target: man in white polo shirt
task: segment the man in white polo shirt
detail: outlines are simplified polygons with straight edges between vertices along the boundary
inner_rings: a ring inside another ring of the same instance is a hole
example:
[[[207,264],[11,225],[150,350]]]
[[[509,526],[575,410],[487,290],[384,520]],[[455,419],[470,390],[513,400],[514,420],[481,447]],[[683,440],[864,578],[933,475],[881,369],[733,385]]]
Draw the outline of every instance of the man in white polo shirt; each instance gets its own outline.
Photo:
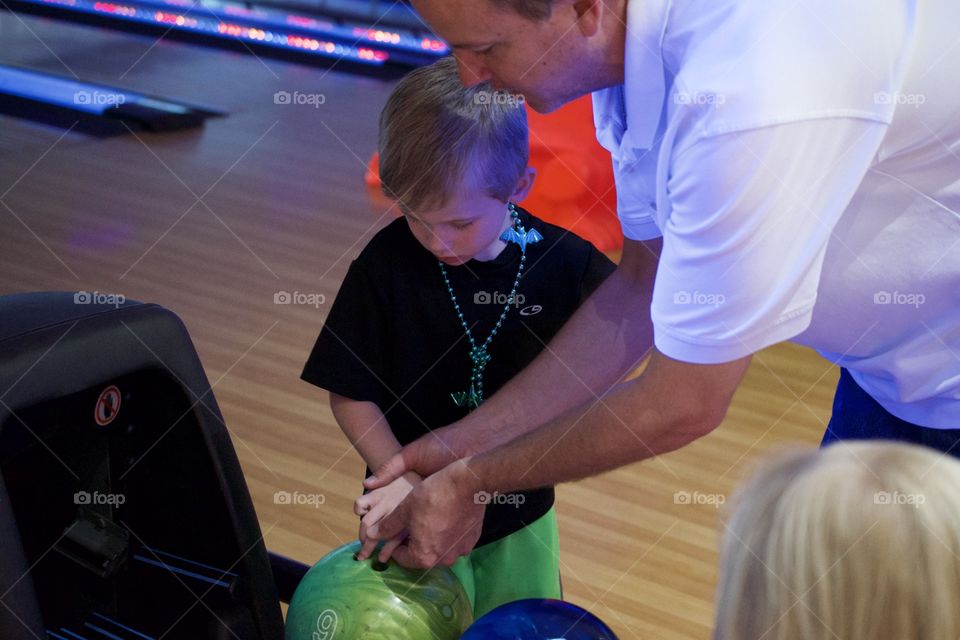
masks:
[[[620,268],[581,308],[538,360],[469,417],[405,448],[367,486],[379,486],[410,468],[427,477],[389,517],[367,524],[368,550],[377,539],[391,539],[382,552],[407,565],[449,564],[474,545],[484,511],[475,493],[528,489],[578,479],[681,447],[720,424],[754,351],[787,339],[809,346],[844,369],[826,438],[887,437],[923,442],[957,454],[960,429],[960,59],[960,3],[951,0],[413,0],[424,19],[455,48],[464,83],[485,82],[522,94],[534,109],[545,113],[578,96],[593,91],[598,140],[612,154],[625,247]],[[641,377],[623,384],[621,378],[649,351],[650,361]]]

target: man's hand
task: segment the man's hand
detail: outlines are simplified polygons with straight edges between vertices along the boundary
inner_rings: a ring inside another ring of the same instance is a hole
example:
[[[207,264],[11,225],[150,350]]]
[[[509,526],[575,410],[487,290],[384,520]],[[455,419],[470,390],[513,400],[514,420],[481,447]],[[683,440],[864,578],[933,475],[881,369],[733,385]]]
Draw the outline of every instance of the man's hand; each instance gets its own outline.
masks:
[[[456,427],[449,426],[433,430],[406,446],[373,472],[375,474],[364,480],[364,487],[368,490],[378,489],[388,485],[408,472],[412,471],[424,478],[437,472],[451,464],[466,454],[458,440],[458,432]]]
[[[357,557],[361,560],[365,559],[371,555],[379,541],[369,537],[367,530],[385,516],[390,514],[422,480],[421,476],[414,472],[407,472],[388,485],[359,497],[354,504],[354,513],[362,518],[359,533],[359,538],[363,544]],[[392,549],[403,540],[399,538],[386,543]]]
[[[450,567],[460,556],[470,553],[479,538],[482,528],[485,505],[475,499],[480,488],[477,480],[468,467],[465,460],[459,460],[423,480],[392,513],[367,529],[367,534],[371,539],[395,541],[406,533],[406,539],[399,543],[385,545],[377,558],[384,563],[392,556],[400,565],[413,568],[429,568],[438,564]]]

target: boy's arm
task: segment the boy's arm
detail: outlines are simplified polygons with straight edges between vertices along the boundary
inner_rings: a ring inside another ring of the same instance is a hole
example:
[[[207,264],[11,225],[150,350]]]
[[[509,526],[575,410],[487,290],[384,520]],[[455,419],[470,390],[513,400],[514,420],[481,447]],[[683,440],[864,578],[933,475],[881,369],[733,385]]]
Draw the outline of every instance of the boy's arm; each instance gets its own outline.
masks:
[[[393,434],[383,413],[375,403],[367,401],[358,401],[330,392],[330,403],[332,411],[341,429],[354,447],[360,454],[370,469],[376,469],[402,448],[399,442]]]
[[[331,408],[341,429],[371,469],[375,469],[402,448],[393,434],[383,413],[375,403],[367,401],[358,401],[330,392]],[[371,492],[359,498],[354,505],[354,513],[362,518],[358,536],[363,543],[361,550],[361,559],[368,557],[377,546],[378,540],[368,538],[367,529],[393,510],[422,479],[415,472],[409,471],[389,485]],[[384,550],[389,553],[403,540],[403,536],[399,536],[385,544]]]
[[[638,366],[654,343],[650,307],[662,241],[625,241],[621,264],[580,307],[556,336],[533,362],[476,410],[460,421],[426,435],[406,447],[383,467],[374,468],[376,475],[364,483],[369,488],[382,486],[410,469],[425,477],[457,459],[487,451],[522,435],[580,405],[602,404],[604,394]]]

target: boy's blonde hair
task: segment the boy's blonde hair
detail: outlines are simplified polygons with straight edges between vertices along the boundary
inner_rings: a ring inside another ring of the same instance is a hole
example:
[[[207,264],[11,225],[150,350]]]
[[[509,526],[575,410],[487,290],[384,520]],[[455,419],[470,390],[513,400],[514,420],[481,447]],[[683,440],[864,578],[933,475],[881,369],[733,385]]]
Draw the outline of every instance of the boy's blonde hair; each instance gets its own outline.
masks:
[[[448,57],[409,73],[396,86],[381,114],[379,141],[379,171],[384,195],[397,201],[405,211],[421,211],[442,207],[467,179],[486,188],[488,195],[506,202],[515,189],[528,163],[529,151],[526,111],[521,98],[504,92],[494,92],[487,82],[468,88],[462,86],[454,58]]]
[[[720,640],[954,640],[960,637],[960,461],[932,449],[888,442],[843,442],[821,450],[788,453],[765,465],[739,492],[721,544],[715,637]]]

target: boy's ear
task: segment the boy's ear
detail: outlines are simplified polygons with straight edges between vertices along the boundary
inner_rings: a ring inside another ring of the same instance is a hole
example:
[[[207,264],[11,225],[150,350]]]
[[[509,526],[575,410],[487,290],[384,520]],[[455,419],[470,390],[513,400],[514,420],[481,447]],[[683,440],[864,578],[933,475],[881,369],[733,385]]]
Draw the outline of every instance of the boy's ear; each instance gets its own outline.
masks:
[[[511,202],[519,203],[526,198],[532,188],[537,175],[536,169],[528,165],[521,176],[513,193],[510,197]]]

